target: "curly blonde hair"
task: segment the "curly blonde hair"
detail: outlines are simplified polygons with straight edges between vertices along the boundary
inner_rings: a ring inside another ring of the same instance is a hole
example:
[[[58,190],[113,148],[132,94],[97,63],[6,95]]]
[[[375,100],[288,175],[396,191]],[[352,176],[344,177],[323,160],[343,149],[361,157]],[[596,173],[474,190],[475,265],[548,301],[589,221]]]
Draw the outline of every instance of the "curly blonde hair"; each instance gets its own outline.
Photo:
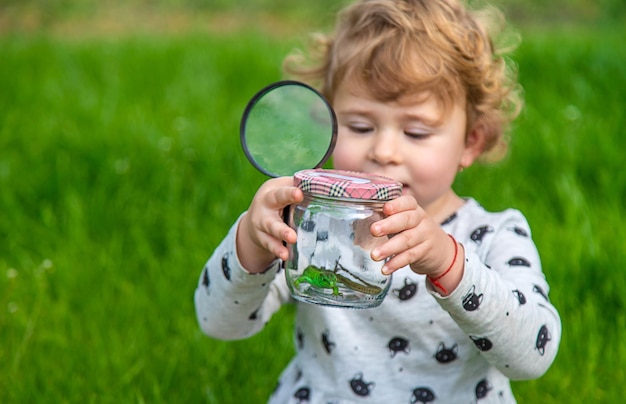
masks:
[[[495,46],[492,35],[503,32],[504,18],[494,7],[474,12],[456,0],[359,0],[339,12],[334,33],[329,35],[314,34],[309,54],[295,53],[286,58],[283,67],[288,75],[317,87],[331,103],[340,84],[346,80],[376,99],[385,102],[428,93],[433,94],[446,110],[460,100],[465,99],[468,130],[481,124],[486,133],[486,142],[481,159],[494,161],[505,154],[507,146],[505,135],[511,123],[522,109],[521,88],[517,82],[515,65],[504,55],[513,47]]]

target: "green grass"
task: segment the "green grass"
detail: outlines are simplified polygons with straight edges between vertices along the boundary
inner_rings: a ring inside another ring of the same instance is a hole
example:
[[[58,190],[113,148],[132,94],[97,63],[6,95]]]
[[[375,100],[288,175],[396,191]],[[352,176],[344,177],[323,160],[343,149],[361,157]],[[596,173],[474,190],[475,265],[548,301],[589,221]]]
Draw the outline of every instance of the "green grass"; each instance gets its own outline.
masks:
[[[264,179],[246,161],[238,143],[238,121],[248,99],[261,87],[280,78],[280,59],[294,46],[295,40],[270,38],[255,31],[223,36],[191,33],[177,36],[146,35],[114,39],[86,39],[12,35],[0,37],[0,376],[0,402],[210,402],[263,402],[275,386],[276,378],[291,356],[292,308],[283,309],[261,334],[247,341],[221,342],[203,336],[196,325],[192,296],[202,265]],[[511,154],[502,164],[466,169],[455,186],[461,194],[473,195],[489,209],[518,208],[527,214],[543,259],[544,269],[553,288],[551,298],[562,314],[564,333],[560,353],[547,375],[535,381],[513,383],[519,402],[619,402],[625,391],[626,269],[624,204],[626,200],[624,96],[626,90],[625,31],[529,32],[516,55],[528,106],[515,127]]]

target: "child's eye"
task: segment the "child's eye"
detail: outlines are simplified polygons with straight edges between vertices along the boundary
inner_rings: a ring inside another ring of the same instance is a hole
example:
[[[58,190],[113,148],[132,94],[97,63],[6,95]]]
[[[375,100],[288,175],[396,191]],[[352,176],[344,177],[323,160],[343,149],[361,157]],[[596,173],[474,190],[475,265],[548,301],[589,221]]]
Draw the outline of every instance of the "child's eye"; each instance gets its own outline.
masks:
[[[358,125],[354,124],[352,125],[348,125],[348,127],[352,132],[362,134],[368,133],[372,131],[374,129],[370,126],[364,125]]]
[[[420,131],[406,131],[404,132],[406,136],[412,139],[418,139],[416,140],[428,138],[430,134],[426,132]]]

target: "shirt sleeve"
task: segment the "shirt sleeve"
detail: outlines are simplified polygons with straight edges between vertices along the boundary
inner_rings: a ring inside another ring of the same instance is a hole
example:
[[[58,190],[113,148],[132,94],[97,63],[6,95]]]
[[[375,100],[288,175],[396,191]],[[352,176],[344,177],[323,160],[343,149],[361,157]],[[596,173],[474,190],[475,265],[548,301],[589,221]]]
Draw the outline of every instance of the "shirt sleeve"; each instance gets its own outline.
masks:
[[[250,274],[243,268],[237,256],[235,238],[240,217],[214,252],[202,270],[194,298],[197,319],[203,332],[212,337],[227,340],[241,339],[249,337],[259,332],[283,303],[289,300],[288,291],[281,268],[281,261],[277,259],[262,273]]]
[[[450,314],[459,326],[474,343],[485,359],[510,379],[516,380],[536,378],[544,374],[553,362],[558,350],[561,334],[561,324],[559,314],[549,299],[549,286],[542,271],[540,259],[526,220],[519,211],[509,210],[494,223],[479,223],[470,234],[460,234],[466,252],[463,278],[457,288],[448,297],[443,297],[429,284],[429,291]]]

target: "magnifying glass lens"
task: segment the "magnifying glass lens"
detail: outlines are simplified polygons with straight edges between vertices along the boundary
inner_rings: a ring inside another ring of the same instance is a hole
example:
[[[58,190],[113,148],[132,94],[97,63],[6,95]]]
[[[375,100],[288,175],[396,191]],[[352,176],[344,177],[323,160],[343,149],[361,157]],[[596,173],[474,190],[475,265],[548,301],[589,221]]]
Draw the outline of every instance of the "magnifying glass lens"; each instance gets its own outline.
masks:
[[[327,101],[318,91],[303,83],[295,81],[280,81],[264,88],[251,99],[246,108],[241,122],[240,133],[243,149],[250,162],[263,173],[272,177],[289,176],[301,170],[321,167],[329,158],[335,145],[337,133],[337,124],[334,112]]]

